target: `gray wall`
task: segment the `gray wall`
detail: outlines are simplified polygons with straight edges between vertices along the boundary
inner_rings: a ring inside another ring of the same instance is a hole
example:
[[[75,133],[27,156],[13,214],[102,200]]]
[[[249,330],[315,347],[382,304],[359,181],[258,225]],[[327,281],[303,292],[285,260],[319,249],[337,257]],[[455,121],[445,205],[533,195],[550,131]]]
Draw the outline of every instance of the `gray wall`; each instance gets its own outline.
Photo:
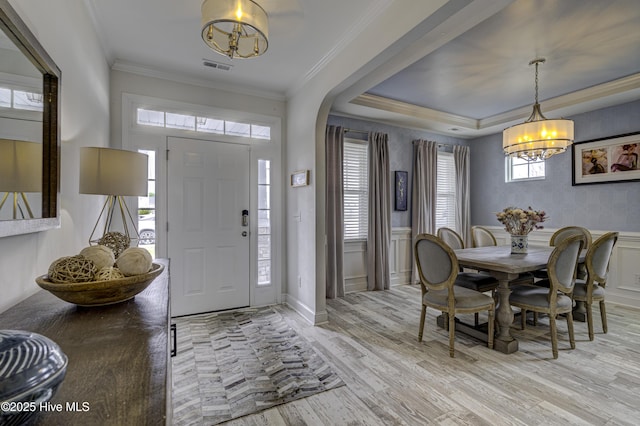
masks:
[[[471,219],[473,225],[499,225],[494,213],[508,206],[531,207],[545,210],[550,218],[543,224],[548,228],[557,228],[570,225],[583,226],[593,230],[640,231],[640,182],[628,182],[572,186],[572,155],[570,151],[551,157],[546,164],[546,180],[505,183],[505,161],[502,152],[502,134],[494,134],[471,141]],[[640,131],[640,100],[629,103],[581,114],[571,117],[575,123],[575,138],[577,142]]]
[[[433,141],[443,144],[450,145],[469,145],[468,141],[456,138],[423,131],[399,127],[373,122],[362,120],[330,115],[328,119],[328,125],[342,126],[351,129],[365,131],[370,131],[387,133],[389,137],[390,163],[391,179],[394,180],[394,172],[399,170],[408,172],[409,183],[408,194],[409,193],[407,211],[394,211],[392,202],[392,227],[411,227],[411,206],[412,156],[413,156],[412,145],[412,140],[423,139]],[[355,139],[366,139],[366,135],[350,134],[346,135]],[[391,188],[393,188],[394,181],[390,182]],[[392,200],[395,195],[392,189]]]

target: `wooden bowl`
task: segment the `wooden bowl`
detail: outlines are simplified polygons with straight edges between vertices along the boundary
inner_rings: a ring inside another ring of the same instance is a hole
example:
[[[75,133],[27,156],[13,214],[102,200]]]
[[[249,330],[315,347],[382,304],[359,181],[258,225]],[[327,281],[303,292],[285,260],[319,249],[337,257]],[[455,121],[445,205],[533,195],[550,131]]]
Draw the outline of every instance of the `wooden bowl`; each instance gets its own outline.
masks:
[[[123,302],[132,298],[137,294],[144,290],[164,269],[164,265],[153,263],[151,269],[148,273],[113,280],[84,282],[76,283],[54,283],[49,280],[48,275],[43,275],[36,278],[36,283],[42,288],[50,292],[57,297],[65,301],[81,306],[100,306],[113,304]]]

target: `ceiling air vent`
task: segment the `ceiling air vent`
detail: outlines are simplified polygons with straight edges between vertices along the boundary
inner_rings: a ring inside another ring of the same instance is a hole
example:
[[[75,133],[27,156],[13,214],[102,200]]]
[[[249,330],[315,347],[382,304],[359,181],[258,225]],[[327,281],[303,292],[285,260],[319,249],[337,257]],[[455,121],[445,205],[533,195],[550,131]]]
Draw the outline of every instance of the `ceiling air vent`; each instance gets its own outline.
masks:
[[[233,65],[218,62],[206,59],[203,59],[203,65],[205,66],[224,71],[228,71],[231,69]]]

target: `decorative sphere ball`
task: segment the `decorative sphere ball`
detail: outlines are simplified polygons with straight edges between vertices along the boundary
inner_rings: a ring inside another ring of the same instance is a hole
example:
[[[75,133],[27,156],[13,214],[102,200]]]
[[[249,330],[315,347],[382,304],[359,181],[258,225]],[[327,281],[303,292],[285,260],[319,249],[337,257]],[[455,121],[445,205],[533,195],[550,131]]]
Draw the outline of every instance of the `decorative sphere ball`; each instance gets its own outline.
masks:
[[[116,260],[116,265],[125,276],[132,276],[146,273],[151,269],[152,263],[152,258],[150,253],[146,249],[138,247],[132,247],[125,250]]]
[[[100,269],[97,273],[95,277],[95,281],[107,281],[124,278],[126,276],[116,267],[111,266],[107,266]]]
[[[71,283],[92,281],[98,269],[96,267],[93,261],[80,255],[64,257],[54,261],[50,266],[48,272],[48,276],[51,281],[55,283]]]
[[[103,245],[109,247],[113,252],[116,259],[118,258],[120,254],[130,246],[130,238],[124,234],[117,232],[107,232],[98,242],[99,245]]]
[[[84,248],[79,254],[93,261],[96,266],[98,270],[100,270],[106,267],[110,267],[114,265],[115,261],[115,257],[114,253],[112,249],[106,246],[102,245],[97,245]]]

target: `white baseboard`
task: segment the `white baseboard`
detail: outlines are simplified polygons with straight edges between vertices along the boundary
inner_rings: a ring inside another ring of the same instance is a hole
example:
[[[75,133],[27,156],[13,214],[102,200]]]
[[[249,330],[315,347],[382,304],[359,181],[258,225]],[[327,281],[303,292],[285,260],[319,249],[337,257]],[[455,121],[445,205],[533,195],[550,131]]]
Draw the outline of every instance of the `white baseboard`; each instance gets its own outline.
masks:
[[[286,300],[285,304],[295,311],[305,319],[309,324],[316,325],[322,324],[328,322],[328,314],[326,310],[320,312],[316,312],[312,309],[303,303],[299,300],[295,298],[287,294],[283,296],[283,300]]]

